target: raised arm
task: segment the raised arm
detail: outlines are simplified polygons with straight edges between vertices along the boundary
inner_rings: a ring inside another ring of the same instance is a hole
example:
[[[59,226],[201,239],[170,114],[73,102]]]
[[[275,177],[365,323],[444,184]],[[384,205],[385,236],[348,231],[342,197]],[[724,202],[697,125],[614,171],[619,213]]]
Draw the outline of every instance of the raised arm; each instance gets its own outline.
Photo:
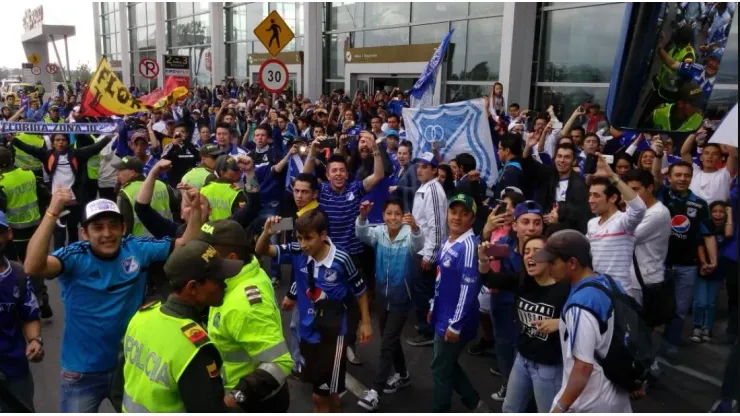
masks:
[[[30,276],[51,279],[55,278],[62,272],[63,268],[61,261],[56,257],[48,255],[49,251],[49,245],[56,225],[56,221],[67,203],[74,199],[71,189],[60,189],[55,190],[48,208],[40,224],[29,241],[24,264],[24,272]]]
[[[569,136],[571,130],[576,119],[585,114],[582,106],[578,106],[574,111],[563,127],[561,132],[563,137]]]
[[[373,173],[367,177],[363,181],[363,186],[366,192],[368,192],[374,188],[385,176],[384,166],[383,159],[381,153],[371,135],[366,139],[373,153],[373,163],[374,161],[373,169]]]
[[[693,164],[693,159],[692,152],[696,139],[696,134],[692,134],[687,137],[682,145],[680,154],[682,160],[688,163]]]
[[[733,178],[737,175],[738,169],[738,148],[728,145],[721,145],[723,153],[727,153],[728,157],[726,165],[726,168],[731,178]]]

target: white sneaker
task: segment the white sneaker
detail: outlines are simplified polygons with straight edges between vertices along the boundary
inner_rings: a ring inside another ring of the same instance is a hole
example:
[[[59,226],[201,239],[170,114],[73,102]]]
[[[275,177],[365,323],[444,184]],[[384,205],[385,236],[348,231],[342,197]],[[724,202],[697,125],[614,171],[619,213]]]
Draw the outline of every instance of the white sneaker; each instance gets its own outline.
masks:
[[[691,341],[696,343],[700,343],[702,342],[702,338],[703,332],[700,328],[694,328],[690,337],[689,337]]]
[[[411,380],[410,375],[407,371],[403,377],[400,373],[396,373],[387,379],[385,386],[383,388],[383,393],[388,394],[392,394],[403,388],[407,387],[411,384]]]
[[[505,399],[507,390],[507,386],[506,385],[502,385],[499,390],[491,395],[491,398],[496,401],[503,402]]]
[[[346,348],[346,355],[348,362],[354,365],[360,365],[363,363],[360,357],[356,352],[354,347],[350,346]]]
[[[358,405],[369,411],[376,411],[379,407],[379,396],[377,392],[373,389],[365,391],[365,392],[363,397],[358,401]]]

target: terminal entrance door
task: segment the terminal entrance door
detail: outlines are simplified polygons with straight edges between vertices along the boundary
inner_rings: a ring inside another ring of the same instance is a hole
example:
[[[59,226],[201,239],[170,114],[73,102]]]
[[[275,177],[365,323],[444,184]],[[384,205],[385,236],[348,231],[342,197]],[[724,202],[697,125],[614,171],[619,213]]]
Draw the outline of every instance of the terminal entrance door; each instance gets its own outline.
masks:
[[[380,76],[372,77],[371,80],[372,90],[374,94],[377,91],[384,90],[389,93],[395,88],[398,88],[402,91],[406,91],[412,88],[414,84],[418,79],[418,77],[406,76],[401,75],[399,76]]]

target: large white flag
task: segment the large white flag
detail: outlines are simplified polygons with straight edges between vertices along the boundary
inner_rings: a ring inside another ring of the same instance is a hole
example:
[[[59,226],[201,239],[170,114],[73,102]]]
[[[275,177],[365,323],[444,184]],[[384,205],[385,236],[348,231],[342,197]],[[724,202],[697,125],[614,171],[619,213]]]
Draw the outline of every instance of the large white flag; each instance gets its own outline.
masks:
[[[496,182],[498,170],[485,108],[485,99],[480,98],[473,100],[417,109],[413,108],[403,108],[403,115],[407,138],[413,145],[413,154],[414,158],[424,151],[431,151],[431,142],[437,142],[437,147],[445,162],[462,153],[470,153],[476,160],[478,170],[490,188]]]
[[[722,121],[720,125],[713,134],[709,142],[729,145],[734,147],[738,147],[738,116],[737,103]]]

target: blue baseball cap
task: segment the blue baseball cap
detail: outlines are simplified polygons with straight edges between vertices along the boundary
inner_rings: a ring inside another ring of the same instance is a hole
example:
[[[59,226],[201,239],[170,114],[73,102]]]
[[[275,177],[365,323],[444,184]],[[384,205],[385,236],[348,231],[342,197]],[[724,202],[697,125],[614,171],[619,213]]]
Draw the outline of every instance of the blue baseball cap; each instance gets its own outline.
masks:
[[[519,216],[526,214],[535,214],[543,216],[543,211],[541,206],[536,202],[532,200],[527,200],[516,205],[513,216],[515,221]]]
[[[399,133],[397,130],[391,129],[389,129],[385,131],[385,135],[386,137],[391,136],[399,137]]]
[[[0,211],[0,227],[8,228],[9,226],[7,218],[4,212],[2,211]]]
[[[415,159],[414,158],[414,163],[420,163],[432,166],[433,167],[438,167],[438,163],[436,157],[430,152],[425,152],[418,155],[420,156]]]

